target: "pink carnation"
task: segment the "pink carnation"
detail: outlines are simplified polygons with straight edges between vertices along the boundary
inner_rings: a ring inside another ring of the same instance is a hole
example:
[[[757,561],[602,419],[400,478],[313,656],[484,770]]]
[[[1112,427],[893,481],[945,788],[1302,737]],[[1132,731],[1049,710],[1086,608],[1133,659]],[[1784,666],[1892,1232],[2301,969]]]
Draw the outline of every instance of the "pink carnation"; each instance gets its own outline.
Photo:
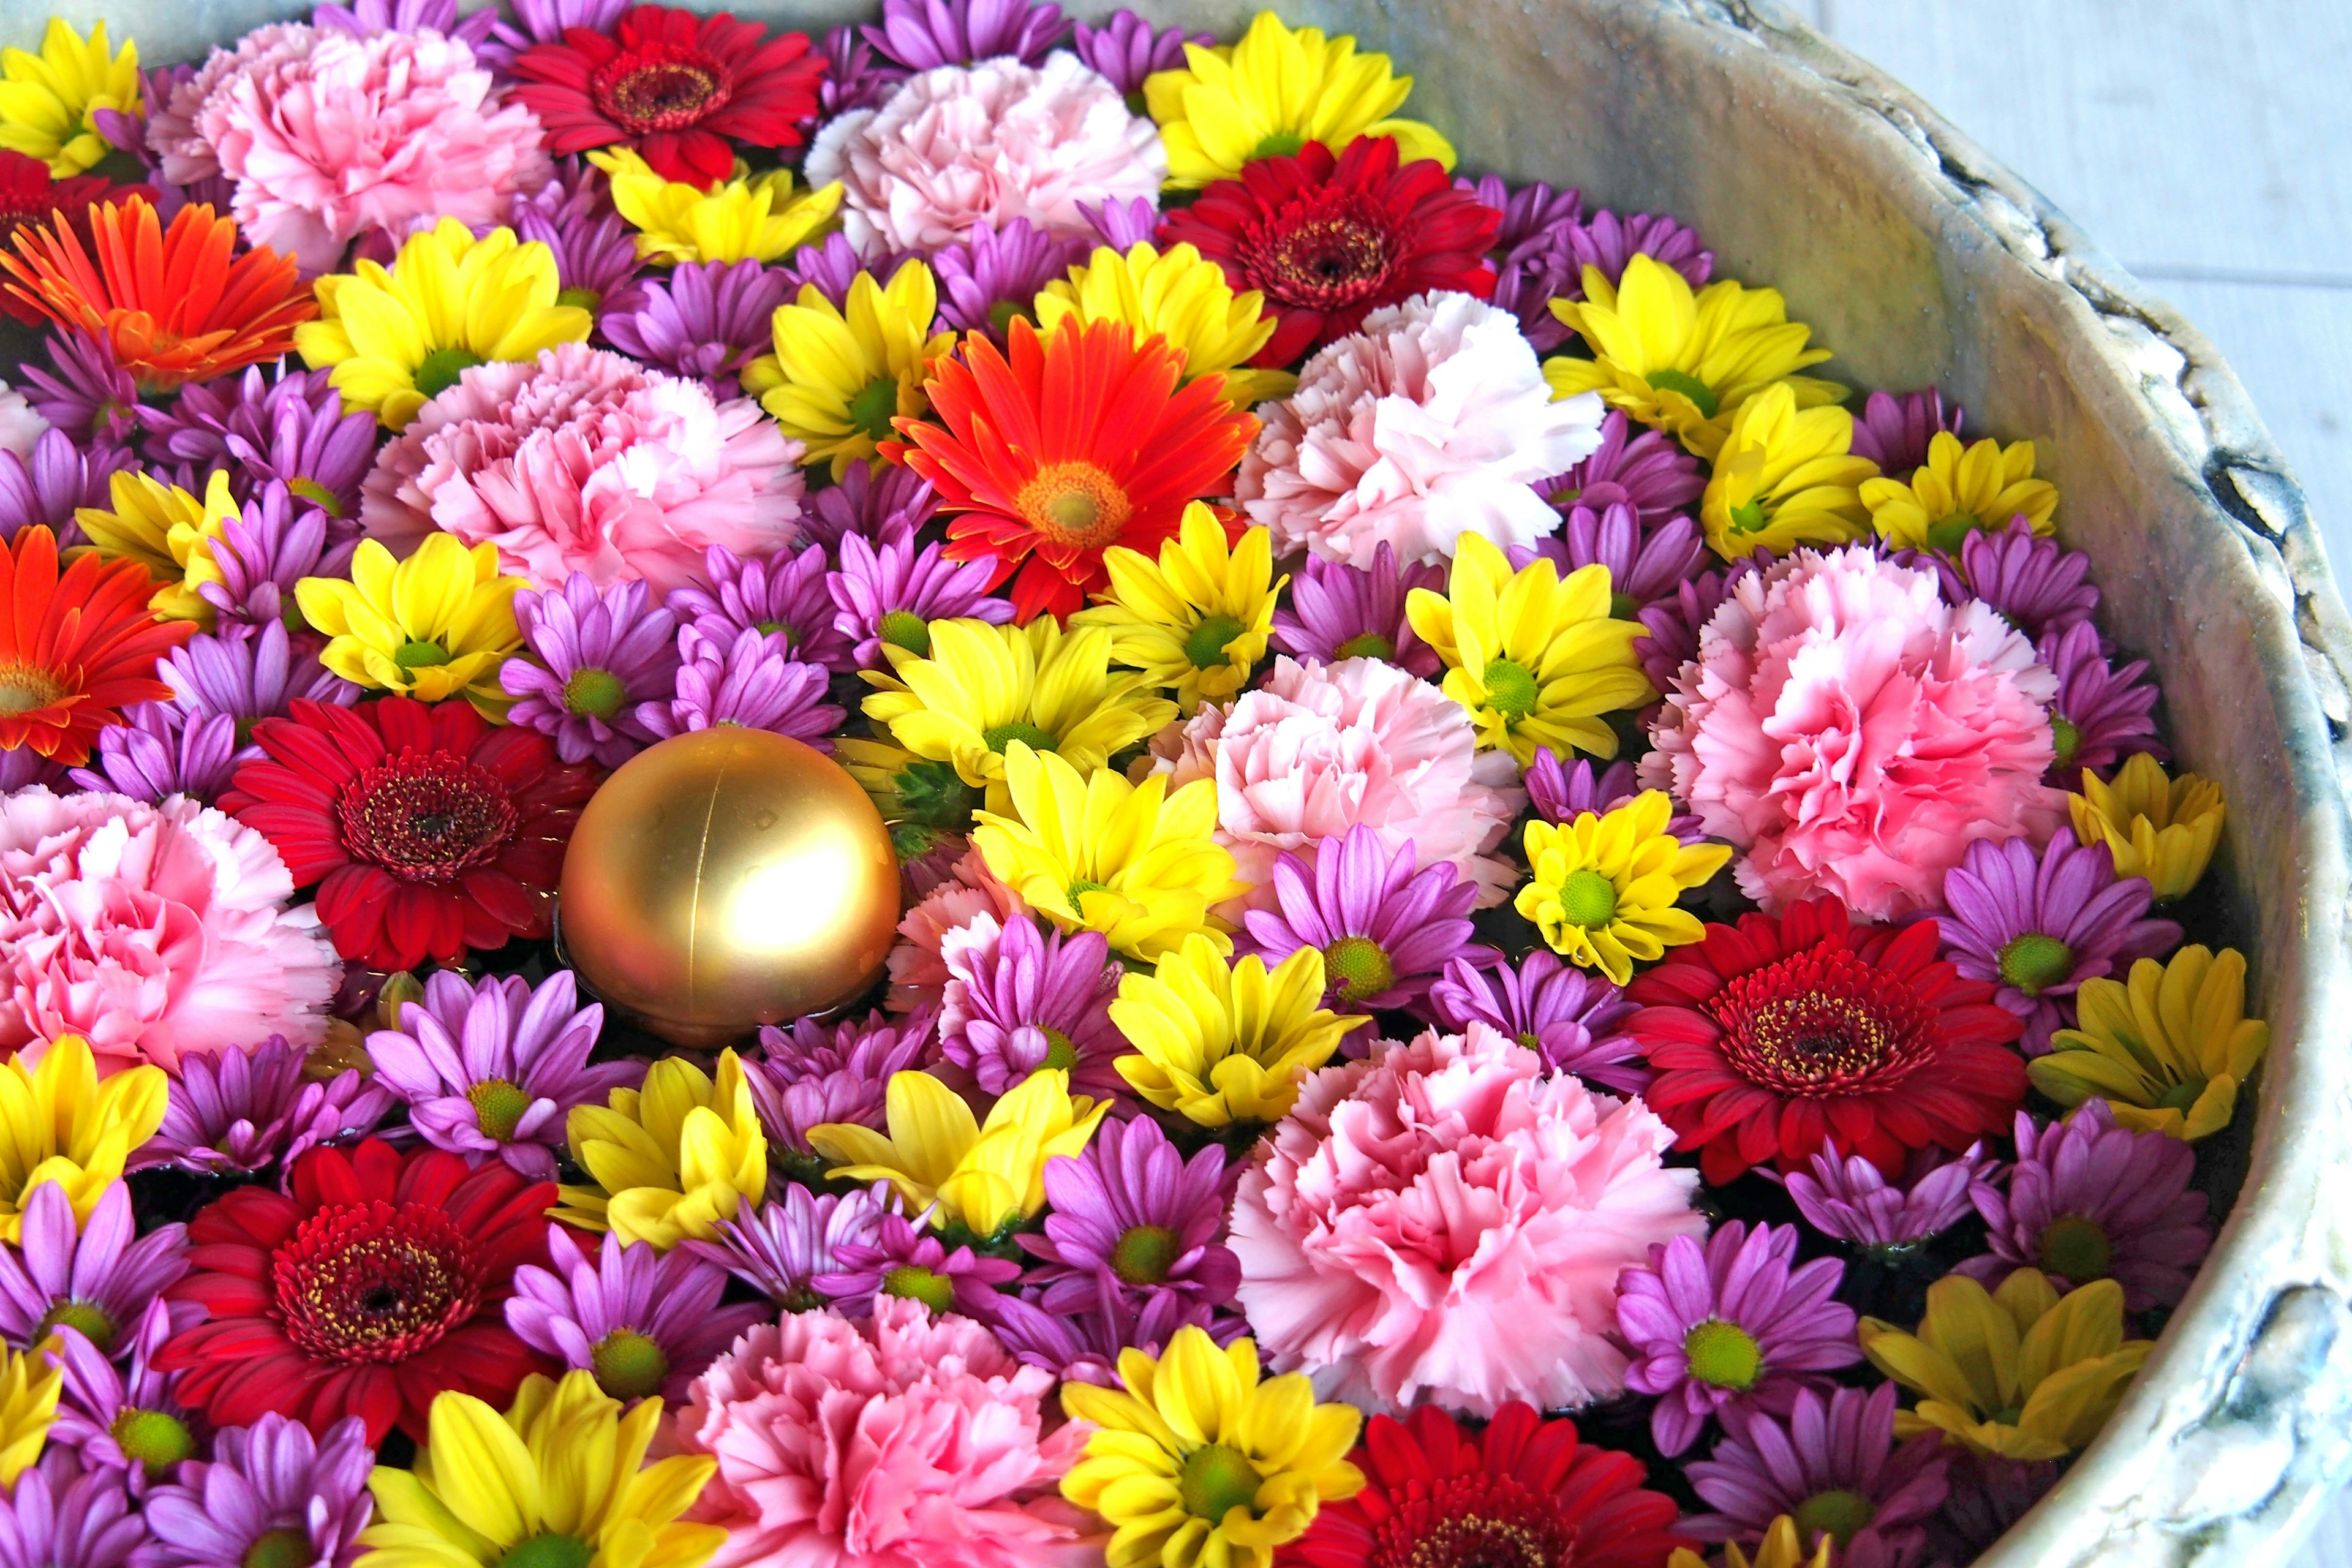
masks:
[[[160,174],[166,183],[185,186],[223,174],[214,145],[197,130],[196,121],[212,95],[229,79],[253,69],[268,71],[306,57],[318,33],[304,23],[278,23],[261,26],[244,35],[232,48],[214,47],[195,72],[173,84],[147,121],[146,137],[149,147],[158,155]]]
[[[767,556],[797,541],[804,479],[796,463],[803,450],[747,398],[717,403],[706,384],[646,368],[619,354],[574,342],[544,350],[534,363],[495,363],[467,369],[383,448],[364,485],[362,519],[367,531],[404,554],[436,527],[471,544],[496,542],[503,567],[544,590],[560,590],[572,572],[585,572],[599,587],[639,577],[665,595],[688,583],[709,587],[705,550],[716,544],[740,557]]]
[[[943,953],[947,937],[967,927],[978,915],[989,915],[1000,928],[1016,914],[1026,915],[1029,908],[1019,895],[992,873],[979,849],[967,849],[951,868],[949,878],[909,909],[898,926],[901,939],[887,958],[890,988],[885,1001],[887,1011],[903,1012],[941,1005],[950,974]]]
[[[712,1568],[768,1562],[800,1568],[1020,1568],[1101,1563],[1100,1543],[1083,1539],[1084,1517],[1055,1494],[1093,1428],[1070,1421],[1047,1433],[1045,1403],[1056,1380],[1048,1372],[1019,1363],[980,1323],[950,1312],[933,1319],[924,1303],[880,1295],[869,1318],[852,1322],[829,1310],[783,1314],[781,1322],[755,1326],[693,1384],[675,1431],[683,1451],[715,1457],[719,1468],[688,1517],[729,1530]]]
[[[912,77],[875,110],[855,110],[830,121],[815,139],[805,163],[812,185],[839,181],[845,186],[841,218],[849,242],[867,257],[966,241],[979,224],[1001,229],[1016,218],[1026,219],[1056,239],[1094,238],[1094,230],[1079,204],[1155,203],[1167,169],[1166,154],[1153,122],[1130,113],[1118,89],[1066,51],[1056,51],[1035,68],[1006,56],[971,66],[943,66]]]
[[[1263,1158],[1241,1177],[1228,1242],[1242,1262],[1239,1300],[1277,1371],[1309,1370],[1322,1396],[1394,1415],[1421,1399],[1485,1417],[1516,1399],[1547,1409],[1579,1406],[1622,1393],[1629,1358],[1613,1339],[1618,1277],[1671,1237],[1704,1235],[1706,1220],[1689,1206],[1698,1174],[1661,1164],[1675,1134],[1641,1101],[1596,1094],[1570,1074],[1545,1078],[1542,1058],[1480,1021],[1460,1037],[1430,1033],[1308,1078]]]
[[[1184,728],[1176,754],[1160,763],[1174,788],[1201,777],[1215,778],[1221,805],[1217,839],[1234,854],[1238,878],[1254,885],[1247,907],[1272,908],[1272,867],[1285,850],[1313,861],[1317,844],[1361,826],[1374,828],[1390,856],[1410,840],[1420,868],[1445,861],[1479,886],[1478,906],[1501,904],[1522,875],[1513,864],[1491,855],[1527,801],[1508,752],[1478,752],[1468,713],[1436,688],[1382,660],[1358,658],[1332,665],[1279,658],[1261,689],[1244,693],[1227,707],[1204,706]]]
[[[2028,640],[1981,601],[1953,607],[1940,598],[1937,573],[1898,565],[1859,545],[1824,554],[1808,551],[1738,581],[1701,632],[1697,658],[1684,665],[1653,727],[1655,749],[1640,765],[1645,785],[1667,788],[1698,816],[1705,833],[1746,851],[1735,868],[1742,889],[1769,911],[1828,893],[1863,917],[1886,921],[1938,906],[1943,878],[1977,839],[2047,838],[2063,818],[2063,795],[2039,782],[2054,752],[2047,709],[2057,685]]]
[[[106,1072],[150,1062],[172,1068],[184,1057],[252,1047],[277,1033],[305,1047],[321,1039],[341,967],[310,906],[287,910],[294,884],[278,853],[259,832],[183,795],[154,806],[105,792],[58,795],[35,785],[0,800],[0,1058],[65,1033],[85,1036]]]

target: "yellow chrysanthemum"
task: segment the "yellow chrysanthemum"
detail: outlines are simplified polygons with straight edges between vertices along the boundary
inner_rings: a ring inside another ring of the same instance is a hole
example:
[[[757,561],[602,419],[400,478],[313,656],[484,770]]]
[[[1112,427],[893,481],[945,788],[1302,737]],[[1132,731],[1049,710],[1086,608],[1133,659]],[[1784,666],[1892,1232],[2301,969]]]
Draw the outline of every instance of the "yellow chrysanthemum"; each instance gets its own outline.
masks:
[[[1134,549],[1116,545],[1103,552],[1108,589],[1095,595],[1097,604],[1071,616],[1072,628],[1100,627],[1113,637],[1112,658],[1119,664],[1139,669],[1150,685],[1175,691],[1181,713],[1190,716],[1204,700],[1221,700],[1239,691],[1265,651],[1279,590],[1290,579],[1273,575],[1270,536],[1265,527],[1249,527],[1237,546],[1229,546],[1224,529],[1208,507],[1197,501],[1188,504],[1178,538],[1162,542],[1157,563]]]
[[[743,373],[742,384],[778,422],[786,435],[807,444],[805,461],[830,459],[832,477],[838,480],[853,462],[866,459],[879,468],[878,442],[894,437],[893,417],[919,418],[930,406],[923,386],[934,361],[952,351],[955,333],[930,334],[937,309],[937,281],[923,261],[902,262],[885,288],[863,272],[852,282],[845,312],[813,284],[803,287],[796,302],[778,307],[772,318],[774,353],[753,361]]]
[[[2094,1281],[2060,1297],[2040,1268],[2018,1268],[1992,1293],[1966,1275],[1948,1275],[1928,1288],[1926,1317],[1914,1335],[1866,1316],[1859,1322],[1859,1342],[1871,1364],[1922,1398],[1916,1408],[1897,1413],[1895,1430],[1901,1438],[1937,1429],[1976,1452],[2018,1460],[2051,1460],[2079,1450],[2097,1434],[2153,1346],[2153,1341],[2124,1339],[2124,1289],[2111,1279]]]
[[[930,623],[930,658],[891,647],[892,673],[868,672],[868,680],[881,689],[865,700],[863,710],[913,756],[951,764],[966,784],[985,789],[987,808],[1001,814],[1013,809],[1005,781],[1005,749],[1015,741],[1057,753],[1084,774],[1103,767],[1110,755],[1150,735],[1176,717],[1176,705],[1153,694],[1142,678],[1108,669],[1117,643],[1109,631],[1076,627],[1065,634],[1047,615],[1020,627],[958,618]]]
[[[212,548],[225,522],[240,518],[241,510],[230,494],[226,471],[213,471],[203,500],[139,471],[117,471],[110,479],[110,509],[79,508],[74,520],[101,555],[136,560],[159,582],[149,606],[161,619],[191,621],[207,628],[214,625],[216,610],[196,592],[199,583],[222,579]]]
[[[1726,1542],[1720,1568],[1832,1568],[1833,1535],[1828,1530],[1817,1531],[1814,1548],[1809,1552],[1803,1548],[1795,1519],[1786,1514],[1774,1517],[1751,1558],[1737,1542]],[[1667,1568],[1710,1568],[1706,1559],[1687,1548],[1675,1548],[1667,1560]],[[1852,1494],[1823,1494],[1841,1497]]]
[[[1150,963],[1198,933],[1219,952],[1231,951],[1227,929],[1208,913],[1211,907],[1247,890],[1234,876],[1234,858],[1213,838],[1218,810],[1214,781],[1202,778],[1169,792],[1166,775],[1153,775],[1137,785],[1108,767],[1082,776],[1065,758],[1016,741],[1007,746],[1004,774],[1012,808],[1008,814],[979,813],[971,839],[992,873],[1064,930],[1102,931],[1114,952]]]
[[[2105,1099],[2116,1121],[2137,1131],[2154,1131],[2193,1142],[2230,1124],[2238,1093],[2268,1048],[2268,1025],[2244,1016],[2246,962],[2238,951],[2191,945],[2177,951],[2168,961],[2137,960],[2123,983],[2105,977],[2084,982],[2077,994],[2075,1026],[2054,1032],[2050,1054],[2026,1064],[2035,1089],[2070,1108],[2094,1097]]]
[[[1965,446],[1951,433],[1939,431],[1931,439],[1927,458],[1906,482],[1881,476],[1863,482],[1860,494],[1879,536],[1898,548],[1929,548],[1956,558],[1968,533],[1980,530],[2004,531],[2013,517],[2026,516],[2037,535],[2052,534],[2059,493],[2053,485],[2034,477],[2035,447],[2031,440],[2004,447],[1990,437]]]
[[[695,262],[775,261],[804,243],[834,218],[845,192],[839,182],[795,193],[792,171],[781,168],[753,176],[739,159],[733,178],[704,187],[666,180],[630,148],[591,151],[587,159],[608,174],[615,209],[637,231],[635,242],[639,258],[664,265]]]
[[[1323,954],[1314,947],[1300,947],[1270,972],[1258,955],[1230,963],[1207,938],[1196,936],[1160,959],[1153,974],[1126,973],[1108,1013],[1134,1052],[1116,1058],[1116,1068],[1142,1099],[1203,1126],[1221,1127],[1237,1121],[1273,1122],[1289,1111],[1304,1077],[1328,1062],[1345,1033],[1370,1021],[1365,1016],[1340,1016],[1320,1007],[1328,982]]]
[[[1139,342],[1157,334],[1184,353],[1186,380],[1212,373],[1223,374],[1227,397],[1239,407],[1286,396],[1297,387],[1297,375],[1286,370],[1254,368],[1246,363],[1268,342],[1278,322],[1264,311],[1264,296],[1255,290],[1235,294],[1220,266],[1202,258],[1192,244],[1178,244],[1163,253],[1149,243],[1139,243],[1123,255],[1108,247],[1097,247],[1086,265],[1070,268],[1067,279],[1054,279],[1035,297],[1034,310],[1041,329],[1049,332],[1060,321],[1075,315],[1080,321],[1119,321],[1133,326]]]
[[[451,534],[429,533],[410,558],[397,563],[379,541],[362,540],[352,558],[350,579],[306,577],[296,584],[297,604],[307,623],[331,638],[320,659],[332,672],[364,688],[391,690],[432,702],[461,695],[488,716],[501,715],[512,700],[499,684],[499,668],[522,644],[512,603],[524,580],[499,575],[497,547],[487,542],[469,549]]]
[[[1516,910],[1535,923],[1551,948],[1581,967],[1600,970],[1616,985],[1628,984],[1634,963],[1654,963],[1667,948],[1696,942],[1705,935],[1701,921],[1675,905],[1683,891],[1706,884],[1728,860],[1733,850],[1723,845],[1685,846],[1666,828],[1673,808],[1666,793],[1651,789],[1602,816],[1584,812],[1570,824],[1557,826],[1538,817],[1524,828],[1524,847],[1533,874],[1517,894]]]
[[[1637,622],[1612,619],[1612,580],[1606,565],[1588,564],[1562,582],[1552,561],[1540,557],[1515,574],[1502,552],[1482,535],[1465,533],[1457,548],[1444,595],[1417,587],[1407,597],[1409,623],[1449,667],[1442,689],[1474,716],[1480,749],[1508,748],[1524,770],[1539,747],[1568,756],[1572,748],[1604,759],[1615,756],[1619,740],[1601,715],[1640,707],[1657,697],[1632,648],[1643,630]]]
[[[62,1367],[37,1348],[21,1352],[0,1346],[0,1491],[11,1487],[19,1475],[38,1459],[56,1415],[62,1382]]]
[[[567,1139],[572,1160],[588,1173],[596,1186],[564,1186],[555,1217],[587,1229],[614,1231],[625,1244],[646,1240],[664,1251],[687,1238],[709,1239],[719,1223],[732,1218],[743,1201],[758,1202],[767,1184],[767,1142],[740,1058],[732,1049],[720,1053],[715,1079],[690,1060],[674,1057],[653,1063],[640,1089],[612,1089],[606,1107],[577,1106],[568,1114]]]
[[[914,1212],[930,1208],[933,1226],[960,1226],[975,1237],[992,1237],[1039,1212],[1045,1205],[1044,1169],[1049,1158],[1080,1153],[1092,1137],[1110,1104],[1068,1094],[1068,1071],[1048,1067],[1034,1072],[992,1107],[984,1124],[977,1121],[963,1098],[925,1071],[894,1073],[886,1089],[886,1133],[852,1123],[823,1123],[808,1130],[810,1146],[834,1164],[828,1177],[861,1182],[889,1181]]]
[[[1065,1498],[1100,1515],[1115,1531],[1107,1548],[1108,1568],[1270,1568],[1275,1549],[1305,1534],[1324,1502],[1352,1498],[1365,1484],[1361,1472],[1347,1460],[1362,1419],[1356,1409],[1339,1402],[1318,1404],[1307,1375],[1295,1372],[1261,1382],[1258,1352],[1248,1337],[1223,1349],[1200,1327],[1178,1329],[1159,1359],[1131,1348],[1119,1355],[1118,1391],[1069,1381],[1061,1389],[1065,1412],[1097,1427],[1060,1488]]]
[[[1700,517],[1710,546],[1725,560],[1737,560],[1766,548],[1783,554],[1800,544],[1843,544],[1864,536],[1867,526],[1860,488],[1878,472],[1874,462],[1850,453],[1854,421],[1847,411],[1834,405],[1801,408],[1789,384],[1775,384],[1745,403],[1734,418],[1701,500]]]
[[[34,1068],[21,1053],[0,1064],[0,1240],[21,1245],[24,1205],[36,1188],[53,1182],[66,1190],[78,1222],[85,1225],[106,1189],[121,1177],[127,1158],[160,1128],[166,1106],[167,1080],[162,1068],[142,1065],[99,1080],[94,1055],[82,1037],[62,1035],[49,1043]]]
[[[2075,837],[2083,844],[2105,843],[2111,850],[2116,877],[2147,879],[2158,903],[2184,896],[2203,877],[2219,842],[2225,817],[2225,804],[2219,784],[2191,773],[2172,779],[2154,758],[2142,752],[2126,760],[2110,784],[2085,769],[2081,792],[2067,798]]]
[[[135,42],[125,39],[119,52],[111,50],[104,20],[96,21],[86,41],[59,16],[49,17],[39,56],[14,47],[0,50],[0,147],[45,161],[55,177],[80,174],[106,158],[112,147],[94,128],[92,110],[111,110],[136,115],[142,111],[142,91]]]
[[[717,1469],[716,1458],[683,1454],[646,1463],[646,1454],[665,1415],[661,1399],[644,1399],[628,1408],[599,1391],[590,1372],[572,1371],[557,1383],[536,1373],[525,1379],[505,1415],[477,1397],[452,1391],[437,1394],[430,1408],[427,1439],[407,1468],[378,1465],[369,1478],[377,1516],[359,1539],[369,1568],[701,1568],[728,1539],[725,1528],[680,1521]]]
[[[1800,370],[1832,357],[1829,349],[1807,347],[1811,328],[1786,320],[1784,299],[1773,289],[1750,289],[1726,279],[1695,292],[1678,271],[1639,253],[1631,258],[1617,286],[1594,267],[1585,268],[1583,301],[1553,300],[1551,312],[1582,338],[1595,358],[1553,358],[1544,370],[1558,399],[1593,390],[1635,420],[1673,432],[1694,452],[1713,460],[1741,405],[1769,386],[1786,384],[1801,409],[1836,403],[1847,393],[1839,384],[1797,374]]]
[[[559,301],[560,284],[553,253],[544,242],[520,242],[512,230],[500,226],[478,241],[464,223],[446,217],[434,228],[405,239],[389,269],[369,259],[358,261],[352,273],[323,276],[315,284],[322,315],[296,328],[296,345],[311,368],[331,367],[331,379],[347,408],[374,408],[385,427],[403,430],[426,401],[455,384],[464,370],[488,362],[525,361],[561,342],[586,341],[593,324],[588,310]]]

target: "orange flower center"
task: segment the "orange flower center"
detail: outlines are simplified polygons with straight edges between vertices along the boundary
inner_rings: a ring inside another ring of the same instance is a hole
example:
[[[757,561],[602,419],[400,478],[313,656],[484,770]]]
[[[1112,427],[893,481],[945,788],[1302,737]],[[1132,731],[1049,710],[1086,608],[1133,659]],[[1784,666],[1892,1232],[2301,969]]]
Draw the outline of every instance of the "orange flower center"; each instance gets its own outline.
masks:
[[[1099,549],[1117,541],[1132,512],[1132,505],[1123,488],[1099,467],[1081,461],[1045,465],[1024,485],[1014,501],[1017,510],[1037,533],[1061,545],[1087,550]]]
[[[69,695],[68,689],[58,682],[46,670],[20,663],[0,664],[0,715],[14,715],[35,711],[49,707]]]

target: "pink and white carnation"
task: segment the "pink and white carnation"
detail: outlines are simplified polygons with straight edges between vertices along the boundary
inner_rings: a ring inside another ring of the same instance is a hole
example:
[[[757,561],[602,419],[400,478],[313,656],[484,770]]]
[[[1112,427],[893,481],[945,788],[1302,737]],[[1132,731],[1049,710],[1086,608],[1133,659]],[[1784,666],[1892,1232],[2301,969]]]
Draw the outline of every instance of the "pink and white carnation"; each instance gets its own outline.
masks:
[[[1269,528],[1277,555],[1300,551],[1368,570],[1384,542],[1401,563],[1435,563],[1451,558],[1462,533],[1477,532],[1501,547],[1530,547],[1559,527],[1560,515],[1533,486],[1572,467],[1600,447],[1604,408],[1597,393],[1554,402],[1535,352],[1511,313],[1459,292],[1431,292],[1366,315],[1359,331],[1327,346],[1307,362],[1291,397],[1259,406],[1263,427],[1240,464],[1234,495],[1250,519]]]
[[[944,953],[947,940],[985,914],[1000,930],[1016,915],[1027,916],[1028,907],[1019,894],[995,876],[978,849],[968,848],[950,868],[949,877],[910,908],[897,927],[900,938],[886,959],[890,986],[884,1005],[888,1011],[903,1013],[941,1005],[951,973]]]
[[[572,342],[542,351],[534,363],[492,363],[466,370],[381,451],[362,489],[364,530],[404,555],[436,528],[472,544],[498,545],[502,566],[542,590],[560,590],[572,572],[585,572],[600,589],[623,579],[644,579],[663,595],[688,583],[709,588],[706,551],[714,544],[741,557],[765,557],[798,541],[804,478],[797,465],[804,446],[788,438],[749,398],[718,402],[705,384],[645,367],[619,354]]]
[[[278,854],[260,833],[184,795],[152,805],[109,792],[57,795],[37,784],[0,799],[0,1058],[66,1033],[86,1037],[104,1073],[150,1062],[172,1069],[184,1058],[254,1047],[275,1033],[306,1047],[323,1038],[341,967],[310,906],[289,910],[294,884]]]
[[[885,1294],[876,1297],[870,1317],[853,1321],[829,1309],[782,1315],[781,1321],[753,1326],[693,1384],[674,1431],[679,1451],[715,1458],[719,1468],[687,1518],[729,1531],[711,1568],[765,1563],[808,1568],[1071,1568],[1101,1562],[1101,1542],[1086,1539],[1087,1517],[1057,1497],[1057,1487],[1094,1429],[1085,1422],[1049,1423],[1046,1402],[1056,1382],[1051,1372],[1022,1364],[979,1322]]]
[[[248,71],[267,72],[306,57],[318,37],[317,29],[301,23],[271,23],[248,31],[231,47],[214,47],[194,72],[171,84],[146,120],[146,144],[157,155],[159,174],[166,183],[185,187],[224,174],[214,145],[197,128],[198,118],[213,95],[227,80]]]
[[[1442,861],[1478,886],[1477,906],[1489,908],[1507,900],[1523,873],[1494,853],[1527,801],[1508,752],[1479,752],[1468,712],[1433,686],[1381,659],[1359,658],[1330,664],[1278,658],[1263,685],[1222,708],[1206,704],[1182,730],[1175,752],[1157,763],[1174,789],[1200,778],[1214,778],[1220,800],[1216,838],[1235,856],[1237,878],[1254,889],[1235,908],[1273,908],[1272,872],[1278,856],[1290,851],[1312,862],[1319,841],[1340,838],[1359,826],[1375,829],[1388,856],[1411,843],[1419,869]]]
[[[1155,203],[1168,166],[1159,131],[1149,119],[1130,114],[1120,90],[1066,51],[1055,51],[1034,68],[1007,55],[973,65],[943,66],[914,75],[875,109],[859,109],[835,117],[817,134],[804,167],[811,184],[844,184],[842,220],[849,243],[868,258],[967,240],[978,225],[1001,230],[1014,219],[1025,219],[1056,239],[1095,238],[1081,205]]]
[[[1480,1021],[1459,1037],[1430,1031],[1410,1043],[1313,1074],[1238,1187],[1228,1241],[1243,1266],[1238,1299],[1276,1370],[1310,1372],[1319,1395],[1395,1415],[1420,1401],[1485,1417],[1516,1399],[1543,1409],[1575,1408],[1622,1393],[1629,1357],[1614,1338],[1618,1274],[1647,1260],[1651,1245],[1706,1234],[1706,1219],[1690,1206],[1698,1173],[1661,1163],[1675,1134],[1641,1101],[1598,1094],[1567,1073],[1546,1078],[1542,1058]]]
[[[1938,907],[1944,877],[1976,840],[2047,839],[2063,817],[2064,795],[2040,783],[2054,752],[2048,710],[2057,682],[2027,639],[1984,603],[1946,604],[1935,572],[1883,560],[1865,545],[1824,553],[1804,550],[1762,572],[1741,576],[1701,631],[1697,657],[1683,666],[1652,728],[1656,749],[1639,764],[1643,785],[1668,789],[1699,817],[1703,831],[1744,851],[1734,866],[1741,889],[1769,912],[1827,893],[1868,920],[1889,921]]]

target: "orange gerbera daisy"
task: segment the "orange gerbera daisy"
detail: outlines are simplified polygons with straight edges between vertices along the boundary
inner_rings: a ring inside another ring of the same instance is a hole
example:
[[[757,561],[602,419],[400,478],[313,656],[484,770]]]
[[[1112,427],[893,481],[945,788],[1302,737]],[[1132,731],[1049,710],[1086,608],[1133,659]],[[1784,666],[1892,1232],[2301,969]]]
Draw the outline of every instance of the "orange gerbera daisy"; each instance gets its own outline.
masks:
[[[94,245],[89,249],[63,221],[26,226],[14,237],[14,256],[0,251],[0,268],[15,277],[7,290],[63,327],[78,328],[110,342],[117,361],[134,374],[143,391],[166,391],[280,357],[294,347],[294,327],[319,313],[313,292],[299,279],[295,260],[262,247],[236,257],[236,226],[205,205],[184,206],[166,229],[151,204],[134,197],[89,213]]]
[[[170,700],[172,689],[152,674],[159,658],[188,639],[196,629],[193,622],[159,622],[147,608],[153,584],[145,568],[133,560],[106,560],[87,551],[60,574],[55,534],[47,526],[29,526],[0,551],[0,751],[29,746],[35,752],[71,765],[86,762],[96,732],[119,720],[118,710],[132,702]]]
[[[1178,535],[1187,502],[1225,490],[1225,479],[1259,427],[1254,416],[1232,409],[1219,375],[1203,375],[1179,389],[1185,357],[1156,335],[1138,347],[1127,323],[1066,318],[1046,333],[1018,318],[1012,324],[1008,356],[978,332],[967,335],[960,359],[939,361],[927,387],[938,425],[902,417],[895,423],[907,440],[884,444],[883,454],[931,481],[947,513],[950,559],[993,562],[992,587],[1013,577],[1011,596],[1024,623],[1045,612],[1066,617],[1106,581],[1103,551],[1122,544],[1155,558],[1160,542]]]

